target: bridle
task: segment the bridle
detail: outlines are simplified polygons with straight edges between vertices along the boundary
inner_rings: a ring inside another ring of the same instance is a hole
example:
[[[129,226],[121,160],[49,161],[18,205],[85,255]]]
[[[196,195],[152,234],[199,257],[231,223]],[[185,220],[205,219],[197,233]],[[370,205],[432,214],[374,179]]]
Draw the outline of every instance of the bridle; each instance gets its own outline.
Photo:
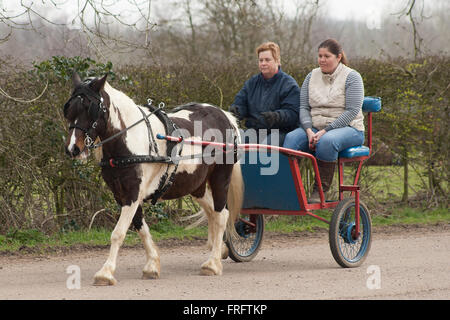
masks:
[[[152,100],[148,98],[146,107],[152,111],[147,115],[140,108],[138,109],[142,112],[143,118],[113,135],[94,145],[95,140],[91,136],[90,131],[96,129],[98,120],[100,119],[102,110],[104,115],[108,112],[103,102],[103,98],[93,90],[88,87],[89,80],[86,80],[87,85],[79,88],[73,93],[71,97],[64,106],[64,115],[66,115],[67,110],[72,100],[80,97],[82,105],[84,101],[82,95],[89,100],[88,115],[95,120],[90,128],[85,128],[75,124],[69,125],[69,130],[74,129],[80,129],[85,135],[84,146],[88,149],[95,149],[112,140],[122,135],[129,130],[145,120],[149,133],[150,146],[154,145],[156,153],[158,153],[157,147],[153,137],[153,136],[148,118],[155,113],[166,126],[166,131],[171,132],[178,129],[162,110],[165,106],[164,102],[160,102],[157,108],[152,106]],[[97,101],[93,101],[94,98]]]
[[[103,111],[103,115],[107,113],[107,110],[103,102],[104,101],[100,94],[89,88],[89,82],[85,81],[86,85],[81,86],[75,90],[71,97],[64,106],[64,115],[66,115],[68,107],[69,107],[72,100],[79,98],[83,106],[84,99],[87,99],[89,101],[88,112],[89,115],[94,121],[90,128],[85,128],[75,124],[69,125],[69,130],[74,129],[79,129],[85,134],[85,138],[84,143],[86,148],[91,149],[93,146],[95,140],[91,136],[91,130],[96,130],[98,123]]]

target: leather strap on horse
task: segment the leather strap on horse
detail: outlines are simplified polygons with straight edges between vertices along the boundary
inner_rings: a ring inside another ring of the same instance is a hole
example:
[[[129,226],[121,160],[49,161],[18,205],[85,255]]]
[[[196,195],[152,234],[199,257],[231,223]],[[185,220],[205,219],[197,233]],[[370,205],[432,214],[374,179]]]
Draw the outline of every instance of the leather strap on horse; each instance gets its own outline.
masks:
[[[152,152],[152,146],[153,146],[156,153],[159,154],[157,145],[153,137],[153,132],[149,121],[144,111],[139,107],[138,108],[141,112],[143,116],[143,118],[146,124],[147,128],[149,143],[149,154],[153,153]]]
[[[121,168],[126,167],[137,164],[144,163],[164,163],[173,164],[172,158],[164,156],[140,155],[130,157],[122,158],[112,158],[108,160],[104,160],[99,163],[100,167]]]
[[[144,121],[149,118],[152,114],[154,114],[159,111],[161,111],[162,106],[157,108],[154,108],[154,112],[153,110],[150,114],[146,115],[141,119],[128,127],[125,128],[115,134],[96,144],[91,145],[89,148],[90,149],[95,149],[112,140],[113,140],[127,132],[129,130],[137,125],[143,121]]]
[[[161,178],[159,183],[158,188],[150,197],[152,204],[155,205],[158,200],[172,185],[178,168],[179,162],[177,161],[174,169],[168,178],[169,165],[168,165],[164,174]],[[157,116],[164,125],[167,133],[171,132],[172,133],[179,128],[171,120],[164,111],[160,110],[161,111],[156,113]],[[177,144],[176,142],[171,142],[167,141],[167,149],[166,153],[170,159],[173,149]],[[183,145],[181,144],[178,151],[178,157],[180,156],[182,151]],[[152,106],[149,104],[148,106],[151,111]],[[173,164],[173,160],[171,158],[172,162]]]
[[[143,115],[143,119],[146,123],[148,131],[149,141],[149,155],[137,155],[123,158],[103,160],[98,164],[102,167],[121,168],[142,163],[167,163],[168,165],[165,172],[161,178],[157,190],[149,197],[154,205],[160,197],[164,194],[173,183],[174,179],[179,163],[179,161],[174,162],[171,156],[173,149],[178,143],[167,141],[166,156],[161,156],[159,155],[155,156],[151,155],[152,144],[153,145],[156,153],[159,153],[157,145],[153,137],[153,134],[150,123],[143,110],[139,108]],[[150,109],[151,114],[155,114],[164,126],[166,134],[170,135],[178,128],[161,108],[155,108],[149,103],[146,107]],[[168,171],[169,173],[170,164],[175,164],[175,167],[169,177]],[[177,159],[181,154],[183,145],[181,144],[179,147]]]
[[[179,143],[167,141],[166,156],[154,155],[135,155],[127,157],[106,159],[102,159],[102,161],[98,164],[102,167],[120,168],[121,167],[125,167],[141,163],[160,163],[177,164],[178,161],[174,161],[174,160],[171,156],[173,148]],[[149,105],[146,106],[152,111],[152,114],[155,114],[164,125],[166,133],[171,134],[178,128],[170,119],[165,112],[160,109],[155,108]],[[153,144],[156,152],[159,153],[157,146],[152,134],[151,128],[150,126],[149,131],[150,146]],[[182,149],[182,145],[180,147],[179,154],[180,156]]]
[[[153,107],[150,103],[145,106],[146,107],[153,113],[154,113],[163,124],[165,128],[165,132],[168,134],[173,132],[179,128],[173,122],[167,115],[164,111],[159,108],[157,108]],[[173,148],[175,147],[177,143],[173,142],[167,142],[167,156],[171,157],[170,156],[172,153]],[[156,151],[157,154],[158,152],[157,147],[155,142]],[[152,134],[152,138],[153,140],[153,136]]]

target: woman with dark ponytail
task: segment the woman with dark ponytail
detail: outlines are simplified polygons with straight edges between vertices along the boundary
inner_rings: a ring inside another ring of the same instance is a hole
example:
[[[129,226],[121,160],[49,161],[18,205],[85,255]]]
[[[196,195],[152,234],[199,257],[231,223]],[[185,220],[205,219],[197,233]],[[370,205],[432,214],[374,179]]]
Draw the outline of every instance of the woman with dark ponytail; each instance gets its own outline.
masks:
[[[284,142],[284,147],[314,153],[317,160],[323,191],[327,192],[331,185],[339,152],[353,146],[361,145],[364,140],[364,128],[362,106],[364,95],[364,88],[362,79],[359,73],[349,67],[347,58],[340,44],[335,39],[329,39],[322,42],[318,48],[318,68],[313,69],[306,77],[301,88],[300,103],[300,127],[288,133]],[[313,194],[309,198],[310,203],[320,202],[317,185],[314,184]]]

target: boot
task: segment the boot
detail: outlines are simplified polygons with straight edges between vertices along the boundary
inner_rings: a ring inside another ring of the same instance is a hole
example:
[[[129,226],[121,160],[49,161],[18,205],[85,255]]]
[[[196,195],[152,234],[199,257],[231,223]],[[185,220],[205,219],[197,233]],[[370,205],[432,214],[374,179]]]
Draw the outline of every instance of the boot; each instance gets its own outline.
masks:
[[[325,193],[328,192],[331,186],[334,175],[335,168],[336,162],[330,162],[322,161],[317,159],[317,162],[321,181],[325,199],[326,201],[326,197]],[[313,191],[309,199],[309,203],[320,203],[320,197],[319,190],[316,180],[313,187]]]

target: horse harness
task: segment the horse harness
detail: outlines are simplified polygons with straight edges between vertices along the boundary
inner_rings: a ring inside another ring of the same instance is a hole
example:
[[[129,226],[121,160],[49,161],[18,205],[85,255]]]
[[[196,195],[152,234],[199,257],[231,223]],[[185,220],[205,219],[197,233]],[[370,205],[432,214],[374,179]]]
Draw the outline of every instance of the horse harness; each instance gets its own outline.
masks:
[[[83,104],[83,97],[89,101],[88,114],[94,121],[91,128],[87,129],[75,124],[71,125],[68,129],[78,129],[84,132],[85,136],[85,147],[89,149],[95,149],[112,140],[122,135],[133,127],[144,121],[147,127],[149,142],[149,155],[136,155],[118,158],[103,159],[99,164],[102,168],[122,168],[142,163],[163,163],[168,164],[165,172],[161,178],[157,189],[150,197],[153,205],[164,194],[173,183],[178,167],[180,161],[186,159],[202,158],[204,154],[181,156],[183,144],[183,136],[180,142],[167,141],[166,156],[159,155],[159,151],[154,137],[149,119],[151,115],[155,114],[164,125],[167,136],[171,136],[178,127],[168,116],[163,110],[164,106],[162,101],[157,108],[152,105],[152,100],[148,99],[146,107],[151,111],[147,116],[142,108],[138,107],[142,114],[143,118],[126,128],[96,144],[91,136],[91,130],[95,130],[97,126],[97,122],[103,114],[106,114],[107,110],[103,103],[103,99],[100,94],[90,88],[89,84],[92,79],[89,78],[84,81],[82,86],[78,87],[64,106],[64,115],[66,115],[70,103],[73,99],[80,98]],[[180,146],[175,158],[171,157],[173,149],[178,143]],[[236,136],[234,146],[235,161],[238,161]],[[174,170],[169,174],[169,169],[171,163],[175,166]],[[157,154],[152,156],[152,149]],[[211,156],[215,156],[212,152]]]
[[[95,148],[113,139],[122,134],[127,130],[139,123],[145,121],[147,128],[149,140],[149,155],[135,155],[127,157],[103,160],[98,164],[102,167],[114,168],[119,167],[126,167],[137,164],[144,163],[163,163],[168,164],[165,172],[161,178],[157,189],[149,198],[154,206],[157,201],[168,189],[173,183],[180,161],[205,157],[202,153],[193,155],[181,156],[183,145],[183,136],[180,136],[181,141],[177,142],[166,140],[167,145],[166,152],[166,156],[159,155],[158,149],[148,117],[154,113],[163,124],[167,136],[172,136],[175,131],[179,129],[178,127],[162,109],[165,104],[161,102],[157,108],[152,106],[152,100],[148,98],[148,104],[145,106],[151,111],[148,115],[139,107],[138,107],[142,114],[143,118],[129,127],[93,146],[90,148]],[[237,141],[235,136],[233,149],[235,162],[238,160],[237,150]],[[173,150],[176,145],[180,146],[175,157],[171,157]],[[169,164],[174,164],[176,168],[169,174]],[[210,156],[214,157],[216,153],[212,152]],[[152,148],[157,155],[152,155]],[[179,109],[185,106],[181,106],[175,109]]]
[[[174,161],[171,156],[173,149],[178,143],[167,141],[166,156],[161,156],[158,149],[149,120],[150,115],[155,114],[165,127],[165,132],[170,135],[178,128],[162,109],[164,107],[164,103],[162,103],[156,108],[152,106],[152,101],[149,99],[146,106],[151,112],[147,116],[145,113],[140,107],[138,107],[142,114],[143,118],[131,126],[124,129],[115,135],[108,138],[98,144],[94,145],[93,148],[96,148],[109,141],[124,133],[132,127],[141,122],[145,121],[147,127],[149,142],[149,155],[136,155],[120,158],[111,158],[107,160],[103,159],[99,164],[102,168],[121,168],[142,163],[163,163],[168,164],[165,172],[161,178],[157,190],[150,196],[153,206],[157,201],[170,187],[173,183],[179,165],[179,161]],[[183,144],[182,143],[177,151],[178,158],[181,155]],[[175,165],[174,170],[169,174],[170,163]],[[152,149],[156,154],[158,155],[152,155]]]
[[[78,125],[76,123],[69,126],[69,130],[74,129],[80,129],[85,135],[85,147],[89,149],[95,149],[112,140],[120,136],[130,129],[143,121],[145,121],[147,127],[149,140],[149,155],[137,155],[121,158],[102,159],[99,165],[103,168],[122,168],[141,163],[164,163],[168,164],[166,170],[161,179],[157,189],[151,196],[152,204],[155,204],[157,201],[173,183],[176,172],[178,167],[179,161],[174,161],[171,156],[173,149],[178,143],[167,141],[167,149],[166,156],[159,155],[159,151],[156,142],[153,137],[153,133],[148,118],[154,113],[164,125],[165,129],[167,135],[171,135],[178,128],[162,109],[165,104],[161,102],[157,108],[152,106],[152,100],[148,98],[148,104],[145,106],[152,111],[148,115],[139,107],[138,107],[144,117],[135,123],[110,137],[96,144],[94,142],[91,131],[96,129],[97,123],[101,116],[107,112],[102,96],[90,88],[89,84],[92,79],[88,77],[73,93],[71,97],[64,106],[64,115],[66,116],[68,108],[73,99],[81,99],[82,105],[85,98],[89,103],[87,109],[89,115],[94,121],[90,128],[85,128]],[[174,164],[175,168],[169,176],[169,164]],[[178,157],[181,155],[183,143],[179,146]],[[157,155],[152,155],[152,148]]]

